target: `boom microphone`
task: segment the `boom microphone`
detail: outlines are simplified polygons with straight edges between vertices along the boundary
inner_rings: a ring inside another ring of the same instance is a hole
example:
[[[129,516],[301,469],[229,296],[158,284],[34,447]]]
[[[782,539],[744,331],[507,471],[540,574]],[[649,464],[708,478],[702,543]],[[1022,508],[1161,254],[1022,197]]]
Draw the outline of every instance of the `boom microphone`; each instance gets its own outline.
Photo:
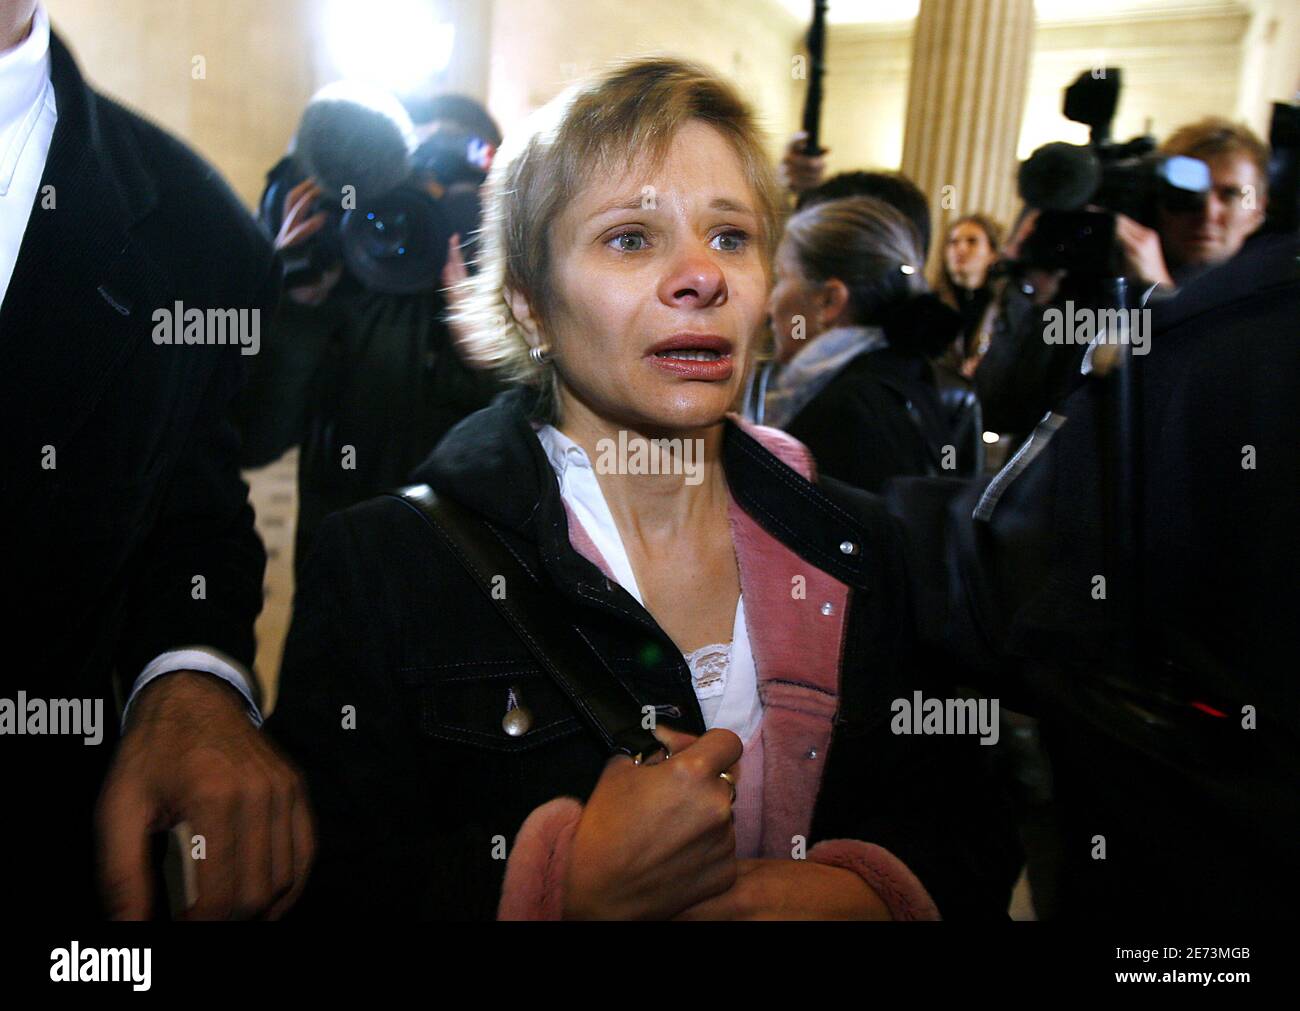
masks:
[[[410,173],[415,131],[408,113],[397,99],[380,89],[345,81],[324,86],[314,97],[303,112],[296,136],[294,154],[305,171],[315,178],[328,198],[335,199],[345,186],[352,186],[360,204],[375,200],[401,184]]]

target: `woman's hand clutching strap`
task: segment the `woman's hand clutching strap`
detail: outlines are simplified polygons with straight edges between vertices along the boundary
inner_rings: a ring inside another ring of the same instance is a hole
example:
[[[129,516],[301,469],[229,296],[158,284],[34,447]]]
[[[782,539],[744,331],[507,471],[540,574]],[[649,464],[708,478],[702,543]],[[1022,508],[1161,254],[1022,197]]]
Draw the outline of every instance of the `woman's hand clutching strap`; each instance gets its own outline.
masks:
[[[636,766],[629,757],[617,756],[610,760],[585,806],[575,834],[565,889],[565,919],[669,919],[690,907],[728,892],[735,882],[737,870],[730,784],[719,776],[739,762],[743,746],[735,733],[717,728],[698,738],[659,726],[654,733],[672,753],[672,758]]]
[[[717,728],[698,738],[661,727],[655,733],[672,755],[671,762],[660,756],[638,767],[622,755],[611,759],[586,806],[575,836],[566,886],[565,919],[667,919],[694,920],[781,919],[892,919],[888,906],[855,872],[824,864],[798,860],[736,859],[730,786],[719,774],[735,767],[743,748],[733,732]]]

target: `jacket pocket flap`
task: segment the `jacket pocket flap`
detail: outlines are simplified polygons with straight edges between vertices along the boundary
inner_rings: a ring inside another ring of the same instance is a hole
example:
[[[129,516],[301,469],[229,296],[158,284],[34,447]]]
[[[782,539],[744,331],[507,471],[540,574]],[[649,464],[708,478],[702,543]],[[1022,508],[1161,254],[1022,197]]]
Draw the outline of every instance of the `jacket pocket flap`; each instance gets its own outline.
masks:
[[[567,698],[538,665],[513,661],[490,661],[481,663],[446,664],[416,668],[406,668],[399,672],[400,680],[415,689],[420,705],[420,727],[424,733],[435,738],[501,751],[521,751],[580,731],[580,716]]]

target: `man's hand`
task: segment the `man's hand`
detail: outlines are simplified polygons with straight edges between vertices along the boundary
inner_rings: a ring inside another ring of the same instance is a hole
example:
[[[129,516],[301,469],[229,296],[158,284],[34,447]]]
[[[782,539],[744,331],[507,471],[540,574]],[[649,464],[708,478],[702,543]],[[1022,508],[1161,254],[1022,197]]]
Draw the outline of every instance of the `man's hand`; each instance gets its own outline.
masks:
[[[186,913],[186,919],[277,918],[298,899],[314,854],[314,836],[303,782],[248,719],[242,697],[219,679],[204,673],[181,671],[160,677],[146,686],[132,704],[127,728],[110,769],[96,811],[100,880],[110,914],[115,919],[147,918],[153,901],[149,862],[149,835],[186,820],[205,841],[206,858],[197,861],[198,902]]]
[[[779,173],[781,181],[786,187],[797,194],[816,187],[821,183],[825,173],[826,164],[824,156],[830,151],[823,147],[817,155],[807,155],[804,150],[807,140],[807,133],[800,131],[793,136],[779,166]]]
[[[468,330],[453,315],[464,306],[465,295],[462,284],[470,275],[462,253],[459,233],[451,236],[448,245],[448,255],[441,273],[441,291],[449,312],[447,324],[457,351],[463,362],[473,367],[481,367],[476,364]]]
[[[696,904],[674,918],[680,920],[892,920],[892,915],[879,896],[860,876],[849,870],[804,860],[786,859],[739,860],[736,881],[725,893]]]
[[[322,195],[322,189],[309,177],[288,191],[285,197],[281,227],[274,241],[274,250],[278,252],[304,243],[323,229],[330,218],[325,211],[309,214]],[[343,268],[341,263],[330,268],[313,284],[297,286],[286,291],[290,299],[300,305],[315,306],[324,302],[342,276]]]
[[[1115,214],[1116,237],[1124,253],[1126,274],[1147,285],[1156,284],[1173,290],[1176,286],[1169,273],[1164,257],[1159,233],[1122,214]]]
[[[1033,304],[1040,306],[1048,305],[1055,299],[1060,286],[1066,275],[1065,270],[1048,270],[1038,266],[1022,270],[1021,285],[1028,285],[1028,293]],[[1027,209],[1021,217],[1013,233],[1001,250],[1000,258],[1012,261],[1020,259],[1022,248],[1034,231],[1041,213],[1038,209]]]

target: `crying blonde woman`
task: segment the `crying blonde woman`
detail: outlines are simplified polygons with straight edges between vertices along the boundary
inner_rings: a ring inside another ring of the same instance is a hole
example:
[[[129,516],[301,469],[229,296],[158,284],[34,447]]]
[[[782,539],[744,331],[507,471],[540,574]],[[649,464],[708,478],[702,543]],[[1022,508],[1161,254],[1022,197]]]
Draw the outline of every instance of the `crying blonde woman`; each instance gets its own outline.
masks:
[[[1019,862],[1016,841],[975,738],[891,734],[892,700],[954,695],[943,671],[915,645],[900,534],[875,497],[819,476],[808,450],[787,434],[742,422],[733,410],[757,351],[782,221],[779,195],[751,110],[727,82],[691,63],[661,58],[632,61],[559,97],[502,148],[488,182],[478,271],[465,282],[460,322],[477,357],[515,380],[514,387],[449,433],[414,475],[522,568],[534,621],[576,633],[588,650],[584,671],[651,714],[662,752],[642,762],[610,751],[582,705],[556,681],[483,585],[405,500],[385,495],[327,519],[300,585],[271,729],[304,770],[318,816],[319,853],[297,917],[440,919],[924,919],[1002,917]],[[640,468],[601,448],[653,443],[665,466]],[[671,466],[675,446],[698,448],[698,469]]]

